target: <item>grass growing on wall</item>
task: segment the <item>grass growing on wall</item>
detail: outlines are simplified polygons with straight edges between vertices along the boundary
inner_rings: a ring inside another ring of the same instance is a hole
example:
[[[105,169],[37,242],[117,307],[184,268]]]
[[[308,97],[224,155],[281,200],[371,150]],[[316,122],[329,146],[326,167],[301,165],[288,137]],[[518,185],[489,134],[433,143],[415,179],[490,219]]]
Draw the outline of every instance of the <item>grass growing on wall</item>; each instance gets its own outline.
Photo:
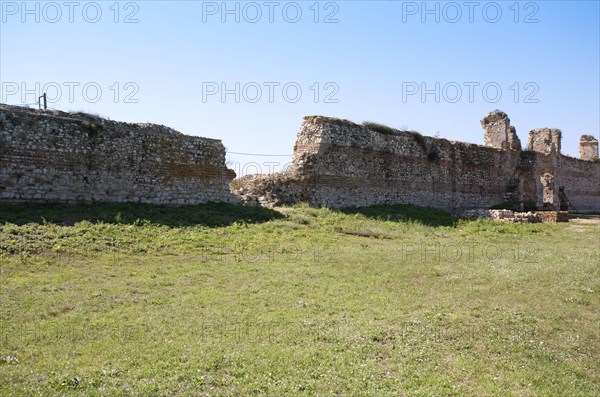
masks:
[[[433,395],[456,396],[512,395],[596,396],[600,383],[598,325],[600,303],[598,229],[597,223],[525,224],[459,220],[441,211],[411,206],[384,206],[338,210],[318,209],[300,205],[276,211],[213,204],[179,208],[130,205],[72,206],[1,206],[0,215],[0,395],[87,396],[313,396],[317,395],[362,396]]]
[[[383,124],[367,121],[366,121],[361,124],[373,131],[388,135],[400,135],[404,133],[409,134],[423,150],[428,155],[427,145],[425,139],[423,135],[416,131],[402,130],[395,129]],[[433,161],[438,159],[433,155],[436,158],[429,158]]]
[[[396,135],[400,134],[400,131],[398,130],[383,124],[368,121],[364,121],[362,125],[372,130],[383,134],[392,135]]]

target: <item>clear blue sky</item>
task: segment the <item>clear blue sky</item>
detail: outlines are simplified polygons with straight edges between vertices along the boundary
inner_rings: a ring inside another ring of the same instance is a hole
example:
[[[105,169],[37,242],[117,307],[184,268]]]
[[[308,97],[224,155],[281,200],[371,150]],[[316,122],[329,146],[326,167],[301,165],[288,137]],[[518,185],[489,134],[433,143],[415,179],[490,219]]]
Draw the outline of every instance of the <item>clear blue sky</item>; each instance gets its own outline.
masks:
[[[344,118],[357,122],[368,120],[455,140],[483,143],[483,132],[478,121],[490,110],[500,109],[507,112],[524,146],[530,129],[555,126],[563,131],[563,153],[578,157],[577,144],[580,134],[598,135],[600,128],[599,1],[485,2],[424,2],[362,1],[277,1],[237,2],[167,1],[27,2],[1,0],[0,59],[1,103],[20,104],[36,102],[35,93],[23,93],[46,87],[53,108],[91,112],[116,120],[165,124],[185,133],[221,139],[230,152],[290,155],[303,116],[315,114]],[[238,174],[255,171],[248,163],[256,162],[263,172],[280,168],[292,158],[229,155],[228,159]],[[239,83],[239,103],[236,103],[235,84]],[[233,92],[221,97],[223,87]]]

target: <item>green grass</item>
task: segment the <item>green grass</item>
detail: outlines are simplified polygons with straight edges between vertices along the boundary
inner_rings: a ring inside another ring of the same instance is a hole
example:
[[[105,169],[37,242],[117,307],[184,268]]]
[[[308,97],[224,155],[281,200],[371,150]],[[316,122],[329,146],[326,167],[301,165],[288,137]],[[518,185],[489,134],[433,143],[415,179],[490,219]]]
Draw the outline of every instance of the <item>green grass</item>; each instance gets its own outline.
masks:
[[[20,225],[28,223],[52,223],[69,226],[84,220],[94,223],[125,224],[132,225],[141,222],[146,222],[174,227],[199,225],[212,227],[229,225],[235,222],[245,222],[249,223],[260,222],[283,217],[280,213],[276,211],[259,207],[252,208],[222,203],[210,203],[200,206],[182,206],[178,207],[168,206],[159,206],[147,204],[109,204],[103,203],[74,205],[55,203],[45,204],[22,204],[0,207],[0,223],[14,223]]]
[[[411,206],[385,206],[337,210],[319,209],[301,205],[275,211],[213,204],[179,208],[125,205],[65,206],[57,205],[1,206],[0,220],[0,395],[15,396],[316,396],[597,396],[600,380],[599,305],[600,301],[598,223],[524,224],[458,220],[441,211]]]

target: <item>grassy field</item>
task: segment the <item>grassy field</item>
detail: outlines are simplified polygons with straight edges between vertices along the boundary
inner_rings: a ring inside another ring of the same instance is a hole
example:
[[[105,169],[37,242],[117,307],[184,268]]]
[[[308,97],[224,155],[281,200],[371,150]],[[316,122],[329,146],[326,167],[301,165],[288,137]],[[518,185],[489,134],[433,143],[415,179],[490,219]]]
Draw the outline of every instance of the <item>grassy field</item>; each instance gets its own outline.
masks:
[[[277,211],[220,205],[173,208],[132,205],[58,206],[3,206],[0,210],[0,395],[15,396],[575,396],[600,395],[600,270],[599,227],[597,223],[517,224],[458,220],[440,211],[407,206],[379,207],[338,211],[298,206]]]

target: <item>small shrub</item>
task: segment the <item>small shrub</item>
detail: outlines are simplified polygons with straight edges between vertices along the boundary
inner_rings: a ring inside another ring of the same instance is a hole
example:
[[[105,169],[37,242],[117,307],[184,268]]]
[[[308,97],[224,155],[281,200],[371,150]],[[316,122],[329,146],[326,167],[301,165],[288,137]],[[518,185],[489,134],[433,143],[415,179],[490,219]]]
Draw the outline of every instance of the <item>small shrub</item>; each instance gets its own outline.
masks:
[[[419,132],[415,131],[408,131],[408,132],[413,138],[416,142],[423,150],[423,151],[427,153],[427,149],[425,139]]]
[[[88,121],[84,121],[82,124],[82,129],[87,132],[88,136],[92,138],[96,136],[101,132],[103,131],[104,127],[102,124],[97,123]]]
[[[428,152],[427,156],[429,161],[434,162],[440,161],[439,160],[439,155],[437,151],[433,149],[432,149]]]

